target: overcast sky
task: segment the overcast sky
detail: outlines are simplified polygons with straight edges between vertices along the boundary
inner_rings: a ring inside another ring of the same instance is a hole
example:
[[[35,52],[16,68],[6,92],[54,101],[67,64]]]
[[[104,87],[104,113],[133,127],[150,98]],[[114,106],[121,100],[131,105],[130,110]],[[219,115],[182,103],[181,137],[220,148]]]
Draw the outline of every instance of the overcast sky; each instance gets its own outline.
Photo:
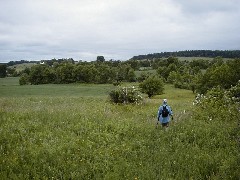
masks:
[[[36,60],[58,58],[73,58],[76,60],[84,60],[88,61],[95,60],[98,55],[103,55],[106,60],[112,59],[117,60],[126,60],[135,55],[154,53],[158,52],[201,49],[220,50],[233,50],[240,49],[240,0],[0,0],[0,62],[8,62],[12,60]]]

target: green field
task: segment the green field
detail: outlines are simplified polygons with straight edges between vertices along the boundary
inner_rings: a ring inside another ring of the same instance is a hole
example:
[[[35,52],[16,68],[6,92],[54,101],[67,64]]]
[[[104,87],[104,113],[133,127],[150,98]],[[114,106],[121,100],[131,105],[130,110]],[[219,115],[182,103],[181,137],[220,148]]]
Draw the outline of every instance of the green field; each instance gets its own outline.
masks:
[[[238,151],[236,141],[227,139],[232,137],[236,124],[220,121],[206,121],[193,118],[194,112],[192,105],[194,94],[187,90],[176,89],[166,84],[164,94],[150,99],[145,99],[142,105],[116,105],[109,102],[108,97],[108,92],[113,89],[113,85],[90,85],[86,84],[19,86],[17,78],[0,79],[0,163],[0,179],[223,179],[238,179]],[[174,113],[174,121],[170,123],[170,128],[166,131],[161,128],[155,128],[157,110],[163,98],[168,98]]]
[[[7,78],[4,78],[0,79],[0,93],[1,91],[0,97],[16,97],[43,96],[49,96],[53,97],[60,96],[67,96],[65,97],[73,96],[77,97],[82,96],[91,96],[98,97],[107,96],[109,91],[114,88],[111,86],[103,84],[97,86],[97,88],[94,88],[94,86],[90,84],[84,84],[80,86],[79,84],[53,84],[39,85],[35,85],[19,86],[19,81],[18,83],[19,78],[11,77]]]

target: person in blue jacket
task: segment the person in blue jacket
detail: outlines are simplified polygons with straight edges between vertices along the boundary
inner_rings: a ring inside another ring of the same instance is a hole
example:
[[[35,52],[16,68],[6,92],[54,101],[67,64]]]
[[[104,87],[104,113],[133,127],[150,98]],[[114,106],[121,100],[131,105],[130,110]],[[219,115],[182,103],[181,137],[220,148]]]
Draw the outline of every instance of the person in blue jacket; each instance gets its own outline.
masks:
[[[166,129],[169,125],[170,120],[170,116],[174,117],[173,116],[173,112],[170,106],[168,106],[167,101],[167,99],[163,99],[163,104],[159,107],[157,115],[157,120],[156,129],[157,127],[159,122],[161,123],[162,127],[166,127]]]

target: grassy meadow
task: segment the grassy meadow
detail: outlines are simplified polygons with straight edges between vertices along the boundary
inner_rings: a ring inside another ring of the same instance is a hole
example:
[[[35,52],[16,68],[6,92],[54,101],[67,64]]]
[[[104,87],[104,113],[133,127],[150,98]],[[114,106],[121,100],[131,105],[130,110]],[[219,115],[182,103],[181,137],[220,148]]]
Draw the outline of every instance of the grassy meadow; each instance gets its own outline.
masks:
[[[238,179],[238,154],[237,143],[232,138],[231,134],[235,129],[236,124],[219,121],[206,121],[193,118],[194,112],[192,105],[195,96],[191,91],[176,89],[166,84],[164,94],[150,99],[145,99],[143,105],[116,105],[109,102],[108,92],[115,87],[111,85],[82,85],[84,84],[19,86],[17,78],[6,78],[0,80],[0,179],[134,179],[234,179]],[[157,109],[162,102],[162,98],[167,98],[174,112],[174,120],[167,131],[160,128],[155,128]]]

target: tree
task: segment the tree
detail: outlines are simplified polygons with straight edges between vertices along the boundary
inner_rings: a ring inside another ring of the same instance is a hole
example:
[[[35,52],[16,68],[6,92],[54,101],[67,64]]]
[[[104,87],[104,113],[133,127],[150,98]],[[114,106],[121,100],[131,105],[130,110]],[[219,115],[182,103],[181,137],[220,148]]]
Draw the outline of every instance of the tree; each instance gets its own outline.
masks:
[[[104,62],[105,60],[104,56],[97,56],[97,62]]]
[[[170,72],[175,71],[177,71],[177,66],[174,64],[169,64],[167,68],[166,66],[164,67],[160,67],[157,69],[157,73],[161,76],[166,80],[167,80],[170,73]]]
[[[31,69],[29,76],[29,81],[30,83],[35,85],[42,84],[43,84],[44,80],[44,76],[43,73],[44,69],[48,66],[44,65],[34,65],[36,66],[32,66]]]
[[[7,76],[7,66],[4,64],[0,64],[0,78],[3,78]]]
[[[97,83],[112,83],[114,79],[116,76],[115,72],[107,65],[105,64],[100,64],[95,67],[96,68],[98,72],[96,78]]]
[[[83,70],[84,66],[80,64],[78,65],[76,65],[73,70],[73,75],[76,82],[84,82],[84,77]]]
[[[131,68],[135,69],[133,70],[138,70],[140,66],[138,61],[136,60],[129,60],[128,62],[131,66]]]
[[[151,73],[149,72],[141,72],[140,76],[137,78],[138,82],[142,82],[148,78],[150,75],[151,77]]]
[[[29,82],[29,75],[25,73],[24,73],[20,76],[19,83],[21,85],[27,85]]]
[[[16,70],[17,69],[8,67],[7,70],[7,75],[10,76],[15,76],[13,75],[17,74]]]
[[[150,98],[155,95],[162,94],[164,89],[164,84],[162,79],[156,76],[152,76],[148,78],[141,83],[139,85],[140,88],[142,93],[146,93],[148,96]]]
[[[172,83],[172,84],[179,81],[180,79],[181,81],[181,76],[178,72],[174,71],[170,72],[170,73],[167,80],[168,83]]]
[[[98,73],[98,71],[94,65],[90,64],[88,65],[84,65],[82,70],[83,80],[84,82],[88,83],[92,83],[96,82],[97,77]]]
[[[130,64],[120,64],[117,69],[114,70],[118,71],[116,73],[117,75],[116,80],[121,82],[122,81],[135,81],[136,79],[134,71],[131,67]]]
[[[235,59],[231,61],[227,61],[227,65],[230,67],[231,75],[231,80],[232,84],[230,85],[236,85],[240,79],[240,59]]]
[[[130,69],[127,73],[127,78],[126,76],[127,80],[127,81],[131,82],[135,82],[136,80],[136,76],[133,69]]]
[[[189,64],[191,68],[198,67],[201,69],[207,69],[210,65],[210,61],[205,59],[193,59],[193,60],[189,62]]]
[[[223,64],[224,64],[223,58],[221,57],[215,57],[211,62],[212,65],[215,65],[219,66]]]
[[[201,93],[205,93],[210,89],[218,86],[223,89],[228,89],[232,86],[236,85],[240,77],[240,64],[238,59],[231,61],[230,60],[226,63],[221,63],[215,64],[207,69],[205,74],[201,77],[198,80],[197,87],[197,91]]]
[[[57,83],[70,83],[74,82],[73,72],[74,66],[72,63],[66,62],[68,63],[63,63],[59,65],[56,69],[56,74],[57,80],[56,78]]]
[[[230,67],[226,64],[223,64],[219,66],[214,69],[209,80],[209,81],[212,86],[213,87],[217,87],[215,86],[221,85],[219,86],[226,89],[231,87],[232,83],[231,78],[232,80],[231,75],[231,71]]]
[[[169,57],[168,59],[167,57],[167,61],[168,67],[170,64],[179,65],[179,61],[178,58],[174,57]]]
[[[54,83],[56,78],[54,69],[50,67],[46,67],[43,71],[43,75],[44,79],[43,84]]]

